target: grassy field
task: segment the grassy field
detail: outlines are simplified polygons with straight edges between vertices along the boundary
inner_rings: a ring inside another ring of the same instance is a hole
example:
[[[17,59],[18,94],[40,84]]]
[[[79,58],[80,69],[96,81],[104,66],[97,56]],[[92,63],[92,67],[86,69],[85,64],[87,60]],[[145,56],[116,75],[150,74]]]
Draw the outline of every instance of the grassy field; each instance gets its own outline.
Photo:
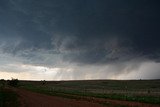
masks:
[[[130,101],[134,101],[147,103],[156,104],[160,104],[160,80],[86,80],[82,81],[45,81],[47,82],[41,81],[21,81],[20,84],[19,84],[21,88],[23,88],[36,92],[43,93],[51,95],[61,96],[64,97],[77,99],[87,97],[106,98],[113,99]]]

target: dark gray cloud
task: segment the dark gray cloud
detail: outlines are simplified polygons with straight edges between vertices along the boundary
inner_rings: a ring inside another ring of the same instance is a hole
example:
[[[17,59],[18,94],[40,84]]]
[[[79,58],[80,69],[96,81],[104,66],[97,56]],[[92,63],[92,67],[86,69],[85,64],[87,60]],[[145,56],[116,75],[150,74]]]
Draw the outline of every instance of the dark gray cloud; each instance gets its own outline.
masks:
[[[134,66],[135,60],[139,62],[139,64],[147,61],[151,61],[159,63],[160,59],[160,33],[159,29],[160,21],[160,16],[159,11],[160,9],[158,0],[153,1],[147,0],[133,0],[135,1],[122,0],[116,1],[118,0],[83,0],[79,1],[71,0],[37,0],[39,1],[31,0],[0,0],[0,49],[1,55],[3,54],[10,57],[14,57],[18,59],[18,61],[27,64],[51,67],[59,66],[64,67],[70,64],[74,68],[72,64],[76,64],[80,66],[93,66],[91,65],[100,66],[104,66],[110,64],[117,65],[122,65],[123,71],[128,65],[119,63],[125,63],[132,62],[133,68],[137,68]],[[75,69],[79,72],[78,68]],[[120,66],[117,68],[120,69]]]

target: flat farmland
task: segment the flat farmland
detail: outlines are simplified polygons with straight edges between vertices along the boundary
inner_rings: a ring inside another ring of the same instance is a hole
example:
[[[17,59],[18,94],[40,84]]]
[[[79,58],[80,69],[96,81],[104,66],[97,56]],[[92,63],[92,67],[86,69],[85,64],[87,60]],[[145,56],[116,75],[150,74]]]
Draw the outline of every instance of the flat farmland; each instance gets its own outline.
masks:
[[[77,80],[75,81],[20,81],[18,90],[19,89],[23,89],[38,93],[45,94],[50,96],[54,96],[69,99],[80,100],[84,101],[97,103],[102,105],[105,106],[116,106],[117,104],[117,107],[121,105],[122,106],[143,106],[138,104],[146,104],[150,107],[150,105],[159,107],[160,103],[160,80]]]

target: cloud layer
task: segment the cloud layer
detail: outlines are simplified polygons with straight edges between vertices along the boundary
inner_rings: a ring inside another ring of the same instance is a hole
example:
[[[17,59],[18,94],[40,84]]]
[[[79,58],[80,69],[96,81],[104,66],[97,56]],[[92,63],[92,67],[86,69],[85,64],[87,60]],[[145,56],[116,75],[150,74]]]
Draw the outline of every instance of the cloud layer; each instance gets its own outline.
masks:
[[[106,0],[97,1],[99,0],[83,0],[79,1],[71,0],[67,1],[63,0],[41,0],[37,1],[29,0],[1,0],[0,3],[0,62],[0,71],[2,74],[0,78],[2,78],[9,73],[11,77],[13,73],[17,73],[16,77],[23,79],[43,79],[43,72],[45,68],[47,71],[45,79],[117,79],[130,79],[149,78],[154,79],[160,78],[160,68],[158,67],[160,59],[160,46],[159,27],[160,23],[159,18],[160,18],[158,1],[141,0],[130,1],[124,0],[118,1],[110,0],[104,1]],[[18,76],[18,73],[27,73],[28,76]]]

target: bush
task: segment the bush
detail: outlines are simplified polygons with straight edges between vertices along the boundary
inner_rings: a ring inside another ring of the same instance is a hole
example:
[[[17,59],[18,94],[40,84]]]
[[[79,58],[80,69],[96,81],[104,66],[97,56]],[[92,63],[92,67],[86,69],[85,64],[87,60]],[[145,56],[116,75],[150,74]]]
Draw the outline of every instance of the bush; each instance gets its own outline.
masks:
[[[10,86],[17,87],[19,82],[19,80],[17,79],[11,79],[13,80],[9,80],[8,83]]]
[[[42,82],[42,85],[45,85],[47,83],[44,79]]]
[[[0,87],[2,88],[6,87],[5,86],[6,81],[3,79],[1,79],[0,82]]]

